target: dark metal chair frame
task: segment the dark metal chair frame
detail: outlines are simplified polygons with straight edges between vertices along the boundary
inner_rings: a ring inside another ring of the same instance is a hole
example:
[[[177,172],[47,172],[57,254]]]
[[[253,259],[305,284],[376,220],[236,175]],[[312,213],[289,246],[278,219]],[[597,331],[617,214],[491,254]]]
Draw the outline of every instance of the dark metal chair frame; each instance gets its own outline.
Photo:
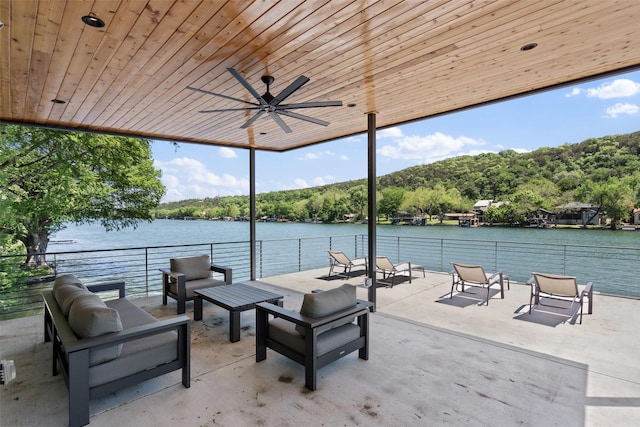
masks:
[[[316,376],[317,370],[357,350],[360,359],[369,360],[369,314],[372,303],[358,299],[356,305],[352,308],[346,309],[333,314],[318,318],[307,317],[296,312],[267,303],[256,304],[256,361],[259,362],[266,359],[267,348],[270,348],[305,367],[305,387],[312,391],[316,390],[317,384]],[[334,324],[344,325],[345,317],[357,317],[357,324],[360,329],[360,335],[357,339],[340,346],[322,355],[318,355],[316,350],[320,326],[324,330]],[[269,314],[296,324],[306,328],[305,339],[305,352],[302,354],[272,339],[269,335]]]
[[[159,268],[162,273],[163,294],[162,301],[163,305],[167,305],[167,297],[171,297],[177,301],[177,314],[184,314],[186,311],[186,302],[195,299],[186,297],[186,278],[185,274],[165,268]],[[227,267],[212,263],[210,266],[210,271],[224,274],[224,283],[228,285],[232,283],[232,268]],[[177,285],[177,293],[171,292],[170,285],[172,279],[176,281]]]

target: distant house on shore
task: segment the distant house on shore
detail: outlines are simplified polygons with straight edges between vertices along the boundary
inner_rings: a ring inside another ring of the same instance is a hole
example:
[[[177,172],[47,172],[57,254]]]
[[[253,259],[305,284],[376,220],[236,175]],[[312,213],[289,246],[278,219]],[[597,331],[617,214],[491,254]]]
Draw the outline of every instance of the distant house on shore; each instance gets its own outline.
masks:
[[[484,217],[485,212],[489,207],[493,207],[498,208],[503,205],[510,202],[497,202],[491,199],[485,200],[480,200],[473,205],[472,211],[476,216],[479,223],[483,223],[487,222]]]
[[[632,224],[636,225],[640,225],[640,208],[634,208],[632,212]]]
[[[571,202],[564,205],[557,206],[555,207],[556,217],[556,224],[569,225],[600,225],[601,221],[600,215],[598,212],[599,207],[596,205],[588,203],[575,202]]]
[[[459,226],[464,227],[477,227],[479,224],[478,218],[476,214],[472,212],[466,213],[447,213],[444,215],[446,219],[451,220],[457,220]]]

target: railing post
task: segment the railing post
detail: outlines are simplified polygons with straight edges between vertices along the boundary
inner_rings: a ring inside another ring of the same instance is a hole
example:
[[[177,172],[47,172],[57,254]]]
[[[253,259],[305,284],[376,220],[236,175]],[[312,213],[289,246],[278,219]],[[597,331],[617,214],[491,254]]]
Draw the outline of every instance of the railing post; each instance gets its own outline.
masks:
[[[496,240],[494,247],[494,271],[498,271],[498,243]]]
[[[145,283],[146,295],[148,298],[149,294],[149,268],[148,253],[148,249],[149,248],[145,247]]]
[[[444,239],[440,239],[441,246],[440,249],[440,271],[443,271],[444,273]]]
[[[301,268],[302,266],[302,239],[298,239],[298,270],[299,272],[303,270]]]
[[[354,249],[355,257],[358,257],[358,246],[357,235],[354,235]]]
[[[259,249],[260,247],[259,255],[260,265],[259,272],[260,270],[259,277],[262,278],[263,276],[263,243],[262,239],[259,243]]]
[[[567,245],[563,245],[563,274],[566,275],[567,256]]]
[[[400,248],[401,238],[399,235],[397,238],[397,262],[400,262]],[[410,272],[409,274],[411,274]]]

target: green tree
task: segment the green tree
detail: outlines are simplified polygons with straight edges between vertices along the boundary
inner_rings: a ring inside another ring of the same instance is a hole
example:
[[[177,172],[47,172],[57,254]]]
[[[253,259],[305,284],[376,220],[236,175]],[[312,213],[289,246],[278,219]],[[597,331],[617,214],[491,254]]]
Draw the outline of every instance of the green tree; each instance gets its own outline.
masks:
[[[100,222],[108,231],[130,226],[136,227],[140,220],[153,220],[152,209],[156,208],[165,191],[160,179],[161,172],[153,168],[149,141],[139,139],[8,125],[1,125],[0,133],[0,210],[6,213],[1,218],[0,229],[13,239],[22,242],[27,252],[26,265],[45,265],[44,257],[51,234],[63,228],[65,222],[85,223]]]
[[[591,182],[579,189],[579,193],[586,197],[588,202],[592,203],[598,206],[598,212],[604,211],[611,220],[610,228],[614,231],[619,220],[627,218],[633,207],[633,197],[631,188],[622,180],[615,178],[609,178],[606,182],[596,183]]]
[[[524,222],[528,219],[536,216],[540,209],[549,209],[548,205],[542,197],[530,190],[523,190],[518,192],[512,197],[513,205],[513,215],[518,218],[518,222]]]
[[[348,191],[349,197],[349,205],[353,211],[357,212],[359,216],[358,218],[361,219],[364,217],[364,211],[366,207],[368,202],[367,189],[363,184],[359,186],[353,187]]]
[[[415,191],[411,192],[406,195],[405,200],[402,207],[404,209],[411,210],[409,209],[418,210],[423,216],[427,209],[427,197],[429,190],[423,187],[418,187]]]
[[[306,208],[311,218],[315,219],[319,217],[322,210],[323,204],[323,200],[318,194],[314,194],[306,201]]]
[[[378,204],[378,214],[384,215],[388,218],[396,214],[403,201],[404,197],[404,190],[400,188],[393,187],[382,190],[382,195],[381,199]]]

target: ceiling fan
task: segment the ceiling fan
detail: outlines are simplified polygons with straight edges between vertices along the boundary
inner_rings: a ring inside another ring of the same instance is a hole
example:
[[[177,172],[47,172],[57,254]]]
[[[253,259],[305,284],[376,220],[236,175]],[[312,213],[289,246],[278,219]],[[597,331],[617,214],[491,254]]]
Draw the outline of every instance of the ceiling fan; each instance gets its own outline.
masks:
[[[266,84],[266,91],[262,96],[242,77],[238,71],[233,68],[228,68],[228,70],[250,93],[258,102],[253,102],[188,86],[187,89],[216,96],[251,105],[251,107],[210,110],[202,110],[198,113],[207,113],[256,110],[257,112],[247,121],[241,127],[243,130],[255,122],[261,116],[266,113],[287,133],[293,132],[280,116],[283,115],[290,117],[324,126],[329,126],[328,122],[290,111],[291,109],[342,106],[342,101],[328,101],[282,104],[282,102],[309,81],[310,79],[303,75],[299,77],[279,94],[274,97],[269,91],[270,85],[274,82],[275,78],[269,75],[265,75],[261,77],[262,82]]]

